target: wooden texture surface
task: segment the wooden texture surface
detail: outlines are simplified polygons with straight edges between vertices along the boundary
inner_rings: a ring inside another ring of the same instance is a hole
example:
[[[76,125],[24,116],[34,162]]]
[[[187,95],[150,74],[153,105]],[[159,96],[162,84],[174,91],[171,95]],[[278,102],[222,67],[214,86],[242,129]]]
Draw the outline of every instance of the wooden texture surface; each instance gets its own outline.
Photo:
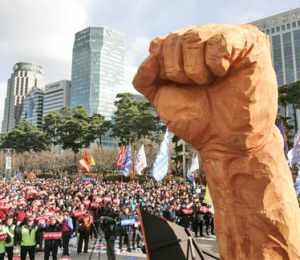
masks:
[[[172,132],[191,144],[198,150],[202,157],[215,209],[216,230],[221,258],[225,260],[300,260],[300,212],[293,187],[292,178],[284,155],[282,138],[274,124],[277,111],[277,83],[272,64],[267,36],[251,25],[209,25],[207,26],[192,26],[153,40],[150,45],[150,54],[138,70],[133,82],[135,88],[147,97],[157,110],[161,118]]]

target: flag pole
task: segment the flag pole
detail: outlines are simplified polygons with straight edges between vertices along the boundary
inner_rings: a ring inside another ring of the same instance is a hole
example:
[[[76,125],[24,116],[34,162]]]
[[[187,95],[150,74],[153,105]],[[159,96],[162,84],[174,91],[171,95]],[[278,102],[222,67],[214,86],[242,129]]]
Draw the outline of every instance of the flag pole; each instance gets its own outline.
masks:
[[[131,179],[134,183],[135,179],[135,163],[136,155],[135,150],[136,152],[135,146],[134,144],[130,146],[133,148],[132,151],[132,169],[131,173],[130,177],[131,175]]]

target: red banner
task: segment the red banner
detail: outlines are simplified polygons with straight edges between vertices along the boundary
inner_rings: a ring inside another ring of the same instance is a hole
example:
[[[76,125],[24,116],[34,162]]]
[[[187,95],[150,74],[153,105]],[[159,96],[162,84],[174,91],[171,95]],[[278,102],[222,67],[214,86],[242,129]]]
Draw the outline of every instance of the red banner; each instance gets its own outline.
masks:
[[[71,260],[71,257],[69,256],[61,256],[60,260]]]
[[[83,217],[81,216],[85,215],[85,211],[75,211],[74,213],[74,217],[76,218]]]
[[[102,198],[98,197],[96,197],[95,202],[97,203],[101,203],[102,202]]]
[[[120,204],[120,200],[118,199],[113,199],[113,204],[115,204],[119,205]]]
[[[191,209],[184,209],[182,210],[184,214],[189,215],[193,213],[193,210]]]
[[[38,222],[43,221],[41,220],[48,221],[49,220],[49,216],[39,216],[37,217],[36,218],[37,223]]]
[[[56,240],[61,238],[62,236],[62,232],[45,232],[43,235],[43,239],[46,240]]]
[[[1,233],[0,236],[0,241],[5,241],[7,238],[7,234],[5,233]]]
[[[92,204],[91,202],[91,208],[95,208],[93,209],[98,208],[98,203],[93,202]]]
[[[112,201],[111,197],[104,197],[103,200],[105,202],[112,202]]]
[[[200,208],[200,212],[205,213],[209,212],[208,208],[204,206],[203,206]]]
[[[0,208],[0,210],[7,211],[11,208],[11,207],[7,205],[1,205]]]

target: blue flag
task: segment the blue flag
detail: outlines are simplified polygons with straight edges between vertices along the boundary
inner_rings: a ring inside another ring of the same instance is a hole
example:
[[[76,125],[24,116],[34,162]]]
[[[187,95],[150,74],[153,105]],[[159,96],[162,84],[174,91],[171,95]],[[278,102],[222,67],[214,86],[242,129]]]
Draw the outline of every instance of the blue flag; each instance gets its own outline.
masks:
[[[160,181],[166,176],[168,172],[169,160],[169,154],[170,156],[169,148],[171,141],[174,135],[170,132],[167,129],[163,140],[160,146],[160,149],[158,154],[153,165],[152,174],[156,181]]]
[[[124,161],[122,170],[122,174],[126,177],[128,177],[131,169],[132,163],[131,146],[129,145],[127,145],[126,148]]]
[[[286,131],[283,118],[280,117],[276,119],[276,125],[280,131],[281,134],[283,138],[284,146],[284,153],[287,159],[288,147],[287,139],[286,132]]]
[[[298,171],[298,175],[295,182],[295,188],[297,196],[299,196],[300,194],[300,176]]]
[[[290,159],[290,164],[291,166],[300,164],[300,133],[299,133],[295,136],[294,141],[294,146],[291,153],[292,153],[291,160]]]

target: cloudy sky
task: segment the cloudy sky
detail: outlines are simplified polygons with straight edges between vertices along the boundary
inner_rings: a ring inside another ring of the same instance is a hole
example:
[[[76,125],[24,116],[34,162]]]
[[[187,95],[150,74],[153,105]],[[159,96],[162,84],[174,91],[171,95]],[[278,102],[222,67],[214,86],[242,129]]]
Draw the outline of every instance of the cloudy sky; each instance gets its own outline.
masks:
[[[63,79],[70,79],[72,48],[74,33],[88,26],[106,26],[125,33],[127,37],[126,82],[125,90],[133,91],[130,81],[137,67],[147,54],[148,43],[153,37],[166,34],[180,27],[193,24],[222,23],[245,23],[294,8],[300,7],[299,0],[241,0],[235,1],[229,0],[99,0],[0,0],[0,120],[2,120],[6,84],[15,63],[22,61],[36,63],[44,67],[46,83]]]

